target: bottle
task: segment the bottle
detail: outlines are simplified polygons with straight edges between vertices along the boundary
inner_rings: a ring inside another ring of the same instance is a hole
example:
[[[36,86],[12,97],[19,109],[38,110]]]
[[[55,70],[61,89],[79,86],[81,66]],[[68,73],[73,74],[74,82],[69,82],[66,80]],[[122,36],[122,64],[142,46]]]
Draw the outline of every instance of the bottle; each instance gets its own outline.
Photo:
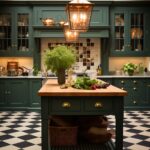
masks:
[[[102,75],[102,69],[101,65],[102,64],[98,65],[97,72],[98,77],[99,76]]]

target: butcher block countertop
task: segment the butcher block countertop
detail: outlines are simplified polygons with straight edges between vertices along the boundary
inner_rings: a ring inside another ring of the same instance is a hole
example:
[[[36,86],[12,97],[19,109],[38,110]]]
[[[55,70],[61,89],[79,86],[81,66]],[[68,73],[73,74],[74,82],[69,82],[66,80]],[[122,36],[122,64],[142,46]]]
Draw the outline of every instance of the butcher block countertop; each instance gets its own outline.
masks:
[[[61,89],[60,86],[59,84],[58,86],[57,80],[53,79],[48,79],[46,82],[38,92],[38,95],[41,96],[123,96],[127,95],[127,92],[123,90],[111,85],[106,88],[107,89],[103,89],[101,88],[102,89],[91,90],[77,89],[70,87],[65,89]]]

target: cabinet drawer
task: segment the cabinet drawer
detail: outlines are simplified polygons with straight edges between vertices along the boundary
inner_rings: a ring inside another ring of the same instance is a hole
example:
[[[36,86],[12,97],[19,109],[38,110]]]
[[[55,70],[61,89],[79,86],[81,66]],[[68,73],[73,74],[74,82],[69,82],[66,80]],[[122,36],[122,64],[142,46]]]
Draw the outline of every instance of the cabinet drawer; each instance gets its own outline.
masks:
[[[89,100],[84,101],[84,107],[85,111],[91,111],[95,112],[100,111],[111,111],[113,107],[113,104],[111,98],[107,98],[107,99],[104,97],[100,97],[102,98],[87,99]]]
[[[57,98],[52,100],[51,106],[51,110],[54,112],[79,112],[81,109],[81,101],[78,99],[74,99],[70,97],[71,98],[67,98],[63,97],[65,98]]]

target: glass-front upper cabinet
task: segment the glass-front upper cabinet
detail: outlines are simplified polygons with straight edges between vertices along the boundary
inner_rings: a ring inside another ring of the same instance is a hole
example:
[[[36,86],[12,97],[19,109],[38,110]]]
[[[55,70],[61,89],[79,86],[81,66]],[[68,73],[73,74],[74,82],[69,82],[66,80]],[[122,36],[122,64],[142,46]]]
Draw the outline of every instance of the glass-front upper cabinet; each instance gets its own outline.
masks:
[[[0,13],[0,51],[7,50],[9,50],[12,44],[11,41],[11,35],[12,31],[11,24],[11,14],[9,13],[4,14],[6,13]]]
[[[124,26],[124,14],[120,13],[116,14],[115,15],[115,28],[114,26],[115,33],[115,37],[114,35],[115,39],[115,50],[118,51],[123,51],[124,49],[124,29],[125,31]]]
[[[11,9],[7,9],[11,12],[7,13],[7,11],[3,9],[0,10],[0,56],[31,56],[32,54],[32,44],[31,46],[32,41],[31,34],[32,36],[31,17],[31,12],[29,8],[23,7],[11,7]]]
[[[112,38],[110,55],[119,56],[145,56],[149,55],[150,44],[148,44],[149,42],[145,39],[149,39],[150,37],[150,32],[148,27],[149,21],[148,23],[148,18],[150,17],[147,12],[147,9],[138,8],[124,7],[116,7],[111,9],[112,14],[111,12],[111,38]]]
[[[17,50],[20,51],[29,51],[29,14],[23,13],[24,14],[20,13],[19,12],[17,19],[17,26],[18,24],[17,33],[18,37],[17,44]]]
[[[131,50],[134,51],[143,51],[144,41],[145,43],[144,36],[144,14],[142,13],[131,13],[131,24],[130,31],[131,43],[130,41],[131,45]]]

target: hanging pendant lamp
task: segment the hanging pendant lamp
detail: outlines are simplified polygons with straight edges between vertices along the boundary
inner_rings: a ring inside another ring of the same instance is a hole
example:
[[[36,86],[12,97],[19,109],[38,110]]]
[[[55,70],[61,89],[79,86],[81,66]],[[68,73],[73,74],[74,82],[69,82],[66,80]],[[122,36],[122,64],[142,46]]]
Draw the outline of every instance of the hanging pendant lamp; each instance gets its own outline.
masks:
[[[91,13],[92,15],[93,4],[89,2],[86,0],[75,0],[71,1],[71,2],[67,4],[66,9],[68,15],[68,19],[71,31],[72,30],[76,30],[80,32],[86,32],[88,29],[90,23]]]

